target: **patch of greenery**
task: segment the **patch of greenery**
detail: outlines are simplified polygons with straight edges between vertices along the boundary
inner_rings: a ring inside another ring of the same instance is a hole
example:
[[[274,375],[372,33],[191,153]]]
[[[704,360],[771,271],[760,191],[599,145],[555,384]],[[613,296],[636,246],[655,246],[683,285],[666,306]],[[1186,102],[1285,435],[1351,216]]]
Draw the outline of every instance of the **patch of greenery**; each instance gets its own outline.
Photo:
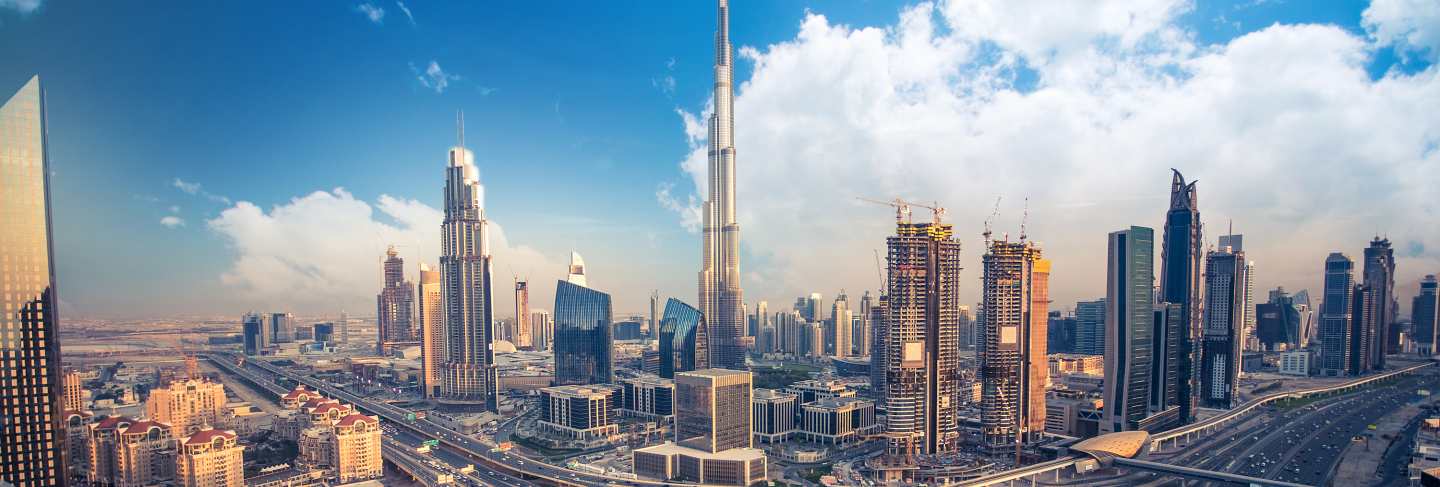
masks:
[[[829,475],[832,473],[832,468],[830,464],[824,465],[808,469],[799,475],[806,480],[812,482],[819,483],[822,476]]]

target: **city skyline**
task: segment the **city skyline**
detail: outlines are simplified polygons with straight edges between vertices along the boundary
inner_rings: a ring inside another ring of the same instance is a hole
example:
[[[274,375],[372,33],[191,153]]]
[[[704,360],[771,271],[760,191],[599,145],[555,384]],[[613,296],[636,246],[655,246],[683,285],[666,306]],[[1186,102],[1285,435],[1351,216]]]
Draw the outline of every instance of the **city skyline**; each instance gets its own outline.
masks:
[[[572,178],[595,174],[600,156],[586,156],[587,169],[573,174],[544,174],[526,168],[564,157],[518,151],[550,136],[541,134],[533,115],[521,133],[498,125],[504,113],[544,112],[547,124],[558,124],[554,101],[570,116],[563,130],[552,133],[563,138],[614,136],[570,110],[570,87],[548,86],[543,96],[493,78],[461,52],[435,47],[454,33],[442,20],[446,13],[417,11],[415,27],[393,6],[380,26],[343,5],[300,12],[367,44],[402,35],[421,46],[391,58],[391,79],[379,67],[364,69],[366,86],[383,87],[387,102],[371,114],[401,114],[414,124],[383,144],[328,135],[328,129],[297,127],[302,140],[283,138],[256,149],[232,148],[226,140],[214,153],[216,164],[175,164],[172,149],[136,147],[116,141],[114,132],[158,137],[146,123],[178,111],[159,108],[135,114],[140,127],[113,131],[121,107],[91,99],[81,72],[7,47],[0,54],[17,61],[0,69],[0,77],[9,87],[37,72],[47,75],[52,93],[52,125],[71,137],[53,149],[57,190],[77,197],[57,202],[57,252],[61,257],[96,252],[76,238],[81,226],[119,235],[140,227],[157,237],[126,237],[98,257],[124,252],[124,267],[166,260],[194,292],[171,307],[168,293],[173,280],[150,282],[145,277],[124,287],[131,290],[117,297],[115,275],[137,275],[121,269],[101,275],[76,259],[59,259],[67,316],[236,315],[250,309],[286,309],[311,314],[364,310],[379,273],[342,261],[374,262],[390,242],[413,260],[434,263],[440,204],[424,163],[436,148],[448,145],[454,109],[470,109],[477,156],[491,184],[498,264],[537,283],[563,273],[564,255],[578,241],[599,275],[614,276],[601,286],[613,290],[618,310],[642,310],[648,289],[690,300],[697,263],[693,235],[655,200],[665,184],[681,203],[697,190],[690,141],[677,110],[691,115],[692,135],[702,135],[705,102],[710,90],[711,33],[668,26],[645,35],[685,47],[644,46],[625,33],[625,46],[645,53],[619,68],[632,80],[604,80],[604,85],[637,84],[621,91],[637,108],[615,111],[643,135],[629,135],[623,151],[607,151],[610,171],[629,183],[631,191],[576,190]],[[800,6],[747,8],[736,22],[736,123],[757,129],[737,131],[745,160],[755,162],[739,171],[740,222],[746,229],[742,257],[749,300],[783,301],[818,289],[826,294],[874,288],[873,270],[863,265],[823,268],[825,261],[862,262],[873,246],[858,235],[884,232],[883,218],[860,218],[875,210],[848,201],[853,196],[909,196],[940,200],[972,249],[995,195],[1004,195],[997,230],[1017,230],[1023,197],[1030,196],[1030,225],[1037,235],[1072,235],[1072,221],[1091,221],[1090,238],[1043,239],[1053,260],[1067,270],[1052,285],[1057,304],[1092,299],[1103,293],[1104,230],[1133,224],[1159,227],[1159,219],[1143,207],[1163,200],[1147,183],[1130,188],[1123,182],[1150,181],[1177,165],[1206,189],[1207,218],[1233,220],[1251,239],[1246,252],[1265,267],[1256,288],[1318,289],[1322,278],[1313,263],[1335,249],[1356,255],[1373,234],[1388,235],[1396,243],[1397,295],[1412,295],[1421,276],[1439,269],[1434,235],[1383,213],[1383,207],[1427,208],[1414,204],[1435,190],[1411,185],[1391,165],[1434,164],[1419,133],[1435,123],[1423,116],[1412,127],[1377,134],[1332,134],[1329,139],[1362,140],[1378,176],[1341,186],[1384,195],[1364,203],[1321,201],[1272,186],[1258,192],[1265,177],[1293,176],[1312,185],[1335,186],[1324,171],[1301,171],[1300,159],[1326,152],[1323,141],[1288,139],[1282,154],[1255,158],[1229,154],[1255,139],[1216,144],[1197,151],[1201,156],[1177,156],[1120,138],[1164,140],[1128,129],[1088,135],[1120,148],[1113,151],[1083,141],[1074,147],[1084,155],[1057,158],[1050,178],[1017,190],[1019,181],[988,176],[951,186],[952,173],[981,173],[959,160],[1007,160],[1034,174],[1036,157],[994,145],[998,136],[974,135],[967,143],[936,138],[917,147],[956,147],[966,152],[941,159],[917,153],[915,159],[863,157],[877,162],[856,167],[860,156],[828,156],[813,162],[760,137],[774,122],[771,104],[799,116],[847,112],[772,102],[788,90],[776,76],[824,53],[823,38],[850,45],[849,57],[892,45],[898,51],[881,62],[915,61],[919,82],[936,74],[967,73],[952,62],[969,58],[958,48],[930,53],[900,46],[873,28],[894,27],[900,36],[900,14],[946,27],[958,6],[941,4],[943,12],[917,13],[908,2],[850,6],[818,1],[809,17]],[[1210,96],[1205,88],[1222,74],[1204,68],[1217,63],[1238,69],[1252,66],[1245,56],[1263,56],[1269,49],[1298,49],[1287,41],[1306,38],[1312,47],[1289,54],[1316,76],[1361,73],[1363,80],[1326,85],[1340,90],[1375,88],[1371,104],[1386,115],[1417,116],[1431,100],[1419,99],[1414,112],[1384,102],[1401,99],[1410,90],[1425,90],[1434,55],[1422,51],[1423,33],[1364,5],[1331,6],[1306,12],[1277,5],[1240,10],[1237,3],[1145,12],[1152,21],[1136,35],[1155,36],[1172,27],[1207,54],[1180,55],[1190,76],[1177,92],[1158,90],[1150,101],[1185,102],[1186,97]],[[1042,93],[1090,99],[1058,74],[1079,49],[1099,37],[1126,34],[1126,27],[1069,30],[1077,41],[978,34],[1004,45],[1023,65],[989,67],[1014,71],[1014,78],[993,79],[1021,99],[1017,103],[1041,104]],[[351,245],[325,256],[301,249],[295,258],[310,261],[328,280],[292,279],[292,269],[262,272],[280,249],[243,236],[282,233],[315,218],[334,217],[330,224],[292,234],[304,242],[317,232],[348,236]],[[25,15],[6,10],[0,38],[41,32],[41,39],[65,35],[45,27],[75,19],[70,5],[43,3]],[[815,182],[839,188],[798,208],[799,212],[776,213],[790,203],[776,184],[794,185],[824,160],[843,171],[824,171]],[[924,84],[939,99],[975,104],[993,119],[1035,123],[1018,105],[954,96],[955,83]],[[255,131],[234,132],[228,122],[216,121],[216,101],[184,111],[210,134],[202,139],[241,139]],[[614,271],[629,266],[622,241],[646,246],[664,271],[642,277]],[[636,14],[706,23],[711,6],[642,5]],[[409,71],[409,61],[424,74],[432,57],[456,77],[439,94]],[[1230,112],[1175,128],[1201,128],[1202,142],[1216,142],[1214,132],[1235,134]],[[963,126],[962,134],[993,129],[986,121],[927,110],[945,127]],[[569,195],[544,203],[533,196],[540,177],[556,180]],[[1221,168],[1246,163],[1256,177],[1209,186],[1224,180]],[[78,196],[97,177],[115,177],[126,186]],[[295,104],[263,106],[263,115],[286,118],[305,115]],[[1101,200],[1084,190],[1100,178],[1123,188]],[[1065,112],[1081,119],[1107,120],[1110,112],[1078,108]],[[599,212],[564,209],[574,198],[591,198]],[[1073,164],[1116,160],[1087,174],[1065,169]],[[113,176],[116,169],[157,160],[157,168]],[[935,171],[932,182],[903,183],[897,176]],[[341,163],[355,170],[339,178],[317,169]],[[818,147],[812,133],[794,134],[796,148]],[[160,96],[119,77],[120,86],[151,99]],[[1219,14],[1245,22],[1240,29],[1218,27]],[[531,299],[549,303],[553,289],[538,285]],[[199,103],[195,87],[180,91],[180,103]],[[930,40],[965,44],[968,38],[931,34]],[[1347,105],[1330,97],[1317,116]],[[294,95],[319,96],[315,84],[300,86]],[[867,73],[830,73],[836,81],[848,76],[869,82]],[[508,293],[497,296],[497,309],[512,310]],[[978,286],[961,289],[969,302],[978,299]],[[1345,152],[1328,159],[1338,164],[1359,157]],[[95,75],[123,68],[97,62]],[[1281,112],[1302,113],[1297,105],[1272,106]],[[840,232],[837,225],[860,225],[864,231]],[[1391,126],[1368,109],[1373,126]],[[880,82],[863,85],[899,96]],[[184,220],[184,227],[165,228],[159,222]],[[866,155],[891,146],[878,139]],[[935,111],[937,102],[904,106]],[[146,55],[133,61],[151,67],[157,61]],[[1312,241],[1294,252],[1283,243]],[[968,253],[972,278],[979,254]],[[393,178],[370,176],[384,166]],[[369,164],[375,151],[389,163]],[[815,97],[834,97],[833,89],[814,92]],[[574,46],[566,40],[541,52]],[[496,31],[497,43],[514,34]],[[552,222],[568,223],[558,235]],[[1054,59],[1033,54],[1054,50]]]

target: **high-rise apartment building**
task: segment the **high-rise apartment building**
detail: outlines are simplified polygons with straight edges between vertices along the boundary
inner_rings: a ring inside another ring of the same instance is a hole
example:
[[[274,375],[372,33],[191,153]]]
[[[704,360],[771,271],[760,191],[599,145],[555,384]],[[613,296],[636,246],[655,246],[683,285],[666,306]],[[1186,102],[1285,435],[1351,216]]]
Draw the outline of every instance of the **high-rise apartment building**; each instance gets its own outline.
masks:
[[[897,218],[896,234],[887,238],[888,273],[884,345],[885,385],[888,414],[888,433],[898,440],[907,436],[915,450],[928,455],[957,451],[960,438],[957,416],[959,407],[958,362],[959,291],[961,266],[960,259],[961,244],[954,236],[952,226],[941,222],[919,223]]]
[[[352,413],[341,418],[333,424],[331,435],[333,443],[333,455],[332,464],[339,482],[343,484],[383,477],[382,444],[380,422],[378,417]]]
[[[1398,302],[1395,293],[1395,266],[1394,251],[1388,238],[1381,238],[1376,236],[1364,251],[1363,282],[1373,293],[1374,311],[1365,316],[1361,328],[1371,335],[1369,370],[1379,370],[1384,368],[1386,355],[1399,353],[1401,348],[1400,334],[1393,328],[1398,316]]]
[[[443,301],[443,295],[439,272],[422,263],[419,267],[419,280],[416,303],[416,315],[421,335],[422,387],[424,395],[428,400],[441,391],[441,371],[445,358],[445,335]]]
[[[181,441],[176,468],[176,483],[181,487],[244,487],[244,461],[243,454],[245,447],[239,444],[237,435],[232,431],[207,429],[195,433]]]
[[[1177,336],[1178,350],[1177,370],[1179,374],[1177,392],[1180,423],[1185,424],[1195,421],[1199,369],[1201,312],[1203,308],[1201,297],[1202,257],[1202,227],[1198,205],[1196,182],[1187,183],[1177,169],[1173,175],[1170,196],[1170,204],[1166,217],[1162,247],[1162,260],[1160,280],[1160,301],[1179,305],[1180,316]]]
[[[83,411],[87,409],[84,406],[84,389],[82,380],[79,372],[74,370],[68,370],[64,372],[63,381],[63,410],[68,412],[73,411]]]
[[[1255,261],[1246,261],[1243,265],[1243,281],[1241,285],[1242,301],[1243,305],[1242,312],[1242,350],[1251,351],[1261,350],[1261,346],[1257,334],[1256,298],[1254,289],[1255,273]],[[1218,249],[1224,249],[1228,248],[1233,252],[1243,252],[1243,235],[1232,234],[1219,236]]]
[[[279,312],[270,313],[268,335],[271,339],[270,343],[274,344],[283,343],[290,343],[294,342],[295,330],[296,326],[294,317],[291,313]]]
[[[1374,370],[1376,359],[1375,355],[1381,347],[1376,343],[1379,338],[1378,330],[1374,327],[1379,303],[1377,290],[1364,282],[1354,286],[1351,292],[1350,335],[1349,350],[1350,354],[1349,373],[1358,376]]]
[[[1105,351],[1104,418],[1100,425],[1101,431],[1109,432],[1139,430],[1149,415],[1153,359],[1154,306],[1152,284],[1154,277],[1154,231],[1148,227],[1132,227],[1109,234],[1107,275]]]
[[[869,376],[872,390],[877,391],[881,397],[887,396],[886,380],[889,372],[888,351],[889,340],[888,307],[889,309],[888,298],[885,294],[880,294],[871,308],[869,313],[871,321],[870,362]]]
[[[514,345],[519,348],[533,349],[533,330],[530,324],[529,296],[528,281],[516,278],[515,283],[515,312],[516,328]]]
[[[386,251],[386,257],[382,264],[382,289],[376,298],[377,304],[377,353],[383,356],[387,356],[397,349],[415,345],[420,341],[414,324],[415,312],[415,288],[411,282],[404,279],[404,260],[398,256],[398,252],[392,244]]]
[[[663,318],[660,323],[659,344],[659,377],[674,379],[676,373],[704,369],[708,368],[709,348],[705,321],[699,310],[674,298],[670,298],[666,304]]]
[[[175,438],[185,437],[207,427],[212,428],[219,425],[226,401],[223,384],[201,379],[176,380],[167,386],[153,389],[146,403],[146,414],[153,420],[168,424],[172,427],[171,436]]]
[[[1243,251],[1235,251],[1228,246],[1207,253],[1204,278],[1205,290],[1200,392],[1199,402],[1204,407],[1228,409],[1238,404],[1239,380],[1244,318],[1245,280],[1245,255]]]
[[[721,0],[718,10],[718,25],[714,42],[715,46],[713,110],[709,120],[707,187],[709,192],[702,207],[702,265],[699,275],[699,308],[708,325],[713,367],[735,370],[745,370],[745,348],[741,340],[744,334],[743,295],[739,262],[740,227],[736,218],[736,150],[734,143],[733,90],[732,86],[733,60],[729,35],[729,15],[728,2]]]
[[[84,485],[88,480],[90,471],[91,447],[90,437],[95,418],[92,412],[86,411],[68,410],[63,418],[64,430],[64,447],[69,485]]]
[[[1104,353],[1107,342],[1106,338],[1107,306],[1105,299],[1090,301],[1081,301],[1076,303],[1075,313],[1076,327],[1076,343],[1075,352],[1080,354],[1099,355]]]
[[[268,346],[267,339],[267,327],[262,316],[256,313],[248,313],[242,317],[242,330],[243,350],[246,355],[260,355],[264,349]]]
[[[115,457],[116,476],[113,480],[115,487],[140,487],[156,485],[173,480],[176,474],[176,462],[177,440],[173,437],[171,425],[155,421],[135,421],[119,432],[114,451]]]
[[[1421,356],[1431,356],[1436,354],[1437,330],[1440,330],[1440,295],[1437,295],[1437,288],[1440,284],[1435,275],[1428,275],[1421,280],[1418,294],[1412,299],[1412,333],[1417,351]]]
[[[827,342],[831,355],[835,357],[845,357],[851,355],[852,341],[852,328],[853,314],[849,307],[848,298],[842,289],[840,293],[832,303],[832,308],[830,322],[830,332]]]
[[[611,297],[607,294],[569,281],[557,281],[555,308],[555,335],[554,344],[555,376],[554,385],[572,385],[605,384],[613,382],[612,356],[613,350]]]
[[[61,364],[51,240],[46,120],[43,90],[38,76],[33,77],[0,107],[0,189],[0,255],[0,272],[4,277],[4,291],[0,293],[0,329],[7,330],[0,338],[0,346],[5,352],[5,365],[0,367],[0,411],[4,411],[4,427],[0,429],[0,480],[20,487],[65,485],[62,433]]]
[[[1045,386],[1048,376],[1047,338],[1049,261],[1042,258],[1040,248],[1029,241],[991,240],[983,261],[983,304],[985,315],[981,333],[983,346],[978,354],[980,378],[982,382],[981,431],[983,446],[993,451],[1020,447],[1044,432],[1045,412]]]
[[[874,298],[867,289],[861,297],[858,311],[855,316],[856,327],[852,332],[853,354],[859,356],[869,356],[871,352],[872,326],[872,310],[875,304]]]
[[[494,324],[492,262],[489,244],[488,222],[483,206],[484,189],[479,181],[473,153],[464,146],[462,117],[459,144],[449,150],[445,191],[440,266],[445,333],[446,359],[442,371],[442,399],[482,404],[484,409],[498,412],[497,395],[498,378],[492,349]]]
[[[534,346],[536,351],[548,351],[553,349],[554,335],[554,319],[548,310],[536,310],[531,313],[530,318]]]
[[[1327,257],[1324,267],[1323,300],[1321,305],[1318,332],[1320,342],[1319,369],[1321,376],[1339,376],[1351,374],[1351,333],[1352,303],[1354,282],[1353,273],[1353,261],[1342,253],[1334,252]]]

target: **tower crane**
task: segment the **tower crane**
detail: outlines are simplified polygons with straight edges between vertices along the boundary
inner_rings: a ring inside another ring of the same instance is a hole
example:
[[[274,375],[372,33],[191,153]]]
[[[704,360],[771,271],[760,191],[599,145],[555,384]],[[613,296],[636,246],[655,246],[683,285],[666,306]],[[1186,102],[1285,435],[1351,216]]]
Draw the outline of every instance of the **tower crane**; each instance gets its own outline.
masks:
[[[937,224],[941,223],[944,217],[947,212],[946,208],[939,206],[938,202],[927,204],[906,201],[900,198],[896,198],[888,201],[862,197],[856,197],[856,199],[867,202],[890,206],[896,209],[896,214],[897,222],[910,222],[911,207],[919,207],[928,209],[932,211],[933,222]]]
[[[987,217],[984,223],[984,230],[982,234],[987,244],[991,240],[992,230],[992,224],[999,214],[999,208],[1003,195],[997,197],[992,213]]]

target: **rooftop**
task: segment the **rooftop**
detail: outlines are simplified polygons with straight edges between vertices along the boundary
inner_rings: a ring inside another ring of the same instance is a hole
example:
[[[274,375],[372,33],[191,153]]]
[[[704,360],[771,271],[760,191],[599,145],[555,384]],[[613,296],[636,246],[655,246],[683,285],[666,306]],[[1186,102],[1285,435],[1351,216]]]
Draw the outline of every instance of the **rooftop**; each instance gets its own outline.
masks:
[[[637,453],[648,453],[664,455],[681,455],[708,460],[748,461],[758,458],[765,458],[764,450],[752,448],[735,448],[712,453],[706,451],[685,447],[668,441],[661,444],[633,450]]]

